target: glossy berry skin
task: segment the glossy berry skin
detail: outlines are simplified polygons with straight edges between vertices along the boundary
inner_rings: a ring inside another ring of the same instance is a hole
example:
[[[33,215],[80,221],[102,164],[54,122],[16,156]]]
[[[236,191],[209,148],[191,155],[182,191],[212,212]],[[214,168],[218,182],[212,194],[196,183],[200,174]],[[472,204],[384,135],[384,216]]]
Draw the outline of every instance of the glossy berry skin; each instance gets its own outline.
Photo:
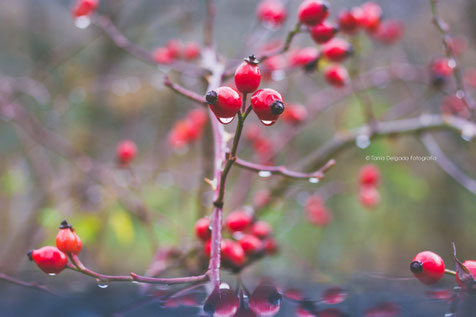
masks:
[[[416,278],[422,283],[426,285],[431,285],[437,283],[443,276],[445,272],[445,266],[444,262],[441,257],[437,254],[433,252],[429,251],[424,251],[417,254],[413,259],[410,265],[410,269]]]
[[[230,123],[241,107],[241,99],[239,94],[234,88],[223,86],[218,88],[207,93],[206,98],[208,104],[213,112],[217,118],[221,123],[226,124]]]
[[[263,245],[260,239],[259,239],[253,235],[249,234],[245,235],[238,241],[242,248],[246,254],[254,254],[260,251],[263,247]]]
[[[257,9],[257,14],[258,20],[264,23],[268,24],[273,27],[279,27],[285,21],[286,17],[286,9],[279,1],[273,0],[263,0],[260,4]]]
[[[204,312],[209,316],[223,317],[230,316],[235,316],[235,313],[239,310],[240,302],[238,297],[235,293],[229,286],[225,287],[220,286],[219,288],[215,288],[205,301],[203,308]]]
[[[246,229],[250,225],[252,221],[252,217],[247,213],[243,211],[236,211],[229,214],[225,221],[225,225],[228,229],[229,231],[233,232],[242,231]]]
[[[467,260],[462,263],[470,272],[474,280],[476,277],[476,261],[471,260]],[[455,277],[457,284],[461,286],[461,287],[465,287],[466,286],[459,278],[457,274]]]
[[[326,19],[329,14],[329,9],[328,11],[329,6],[326,1],[316,0],[306,0],[298,7],[298,18],[301,23],[309,26],[313,26],[320,23]]]
[[[237,90],[243,93],[250,93],[255,91],[259,86],[261,78],[260,70],[258,66],[258,62],[254,55],[252,55],[247,58],[238,67],[235,73],[234,78],[235,83]]]
[[[267,88],[265,89],[261,89],[257,91],[252,95],[251,100],[251,105],[254,111],[263,124],[267,125],[271,125],[275,123],[279,116],[284,110],[284,104],[282,96],[276,91],[272,89]]]
[[[97,8],[99,4],[98,0],[78,0],[74,8],[73,9],[73,16],[76,18],[81,16],[85,16],[89,15],[94,12]]]
[[[362,12],[360,8],[353,8],[350,10],[345,10],[340,13],[338,17],[338,20],[339,30],[343,32],[343,33],[352,34],[359,30],[361,17]]]
[[[359,195],[359,199],[362,205],[367,208],[373,208],[377,206],[379,204],[380,200],[380,195],[376,187],[372,186],[363,186],[360,188]]]
[[[194,228],[195,230],[195,235],[201,240],[205,242],[211,238],[210,222],[208,218],[205,217],[198,220],[197,221]]]
[[[66,220],[61,223],[59,232],[56,237],[56,245],[59,250],[67,254],[70,253],[79,254],[82,248],[82,242],[81,240],[74,230],[72,226],[68,224]]]
[[[313,40],[318,44],[322,44],[327,42],[331,39],[336,35],[338,31],[338,27],[335,25],[331,23],[325,21],[321,23],[314,26],[310,28],[310,34]]]
[[[118,162],[122,165],[128,165],[136,156],[137,152],[137,148],[136,144],[132,141],[128,140],[124,140],[119,143],[116,150],[116,154]]]
[[[380,177],[380,172],[377,166],[373,164],[368,164],[363,166],[362,166],[359,171],[359,184],[362,185],[372,186],[376,186],[379,184],[381,176]]]
[[[382,9],[377,3],[373,2],[366,2],[360,7],[362,12],[361,16],[360,23],[367,32],[371,33],[375,32],[378,28],[381,20],[382,14]]]
[[[328,42],[323,46],[323,55],[331,61],[336,62],[341,62],[350,56],[353,52],[352,46],[346,41],[338,38],[334,38]]]
[[[237,242],[230,240],[223,240],[222,248],[221,253],[222,251],[223,260],[233,265],[238,267],[242,266],[245,262],[245,253],[241,245]]]
[[[48,274],[57,274],[61,272],[66,266],[68,261],[66,254],[61,251],[57,248],[52,246],[46,246],[39,249],[30,251],[28,254],[29,259],[35,262],[40,269],[44,272]]]
[[[280,309],[282,296],[276,288],[275,286],[268,284],[262,284],[257,286],[251,295],[249,301],[249,308],[259,316],[273,316],[277,314]]]
[[[272,232],[272,228],[270,224],[264,221],[257,221],[252,225],[251,232],[252,234],[257,237],[261,239],[268,237]]]
[[[337,65],[332,65],[327,68],[324,75],[326,80],[329,84],[334,86],[337,87],[344,87],[347,83],[349,80],[349,76],[347,71],[345,67],[341,65],[335,64]]]

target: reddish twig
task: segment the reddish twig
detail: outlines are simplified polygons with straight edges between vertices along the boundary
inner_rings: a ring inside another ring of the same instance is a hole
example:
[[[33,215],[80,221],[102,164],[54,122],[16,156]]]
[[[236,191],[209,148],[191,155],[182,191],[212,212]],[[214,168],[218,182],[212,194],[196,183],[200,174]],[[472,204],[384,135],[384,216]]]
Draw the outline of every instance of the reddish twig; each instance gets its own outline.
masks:
[[[0,280],[3,280],[13,284],[27,288],[28,288],[41,291],[55,296],[61,296],[48,288],[48,287],[41,284],[37,282],[28,282],[20,280],[10,276],[3,273],[0,273]]]
[[[289,178],[296,179],[304,179],[311,180],[316,182],[320,180],[324,177],[324,173],[330,168],[335,165],[335,160],[331,160],[326,163],[322,168],[315,172],[311,173],[296,172],[288,169],[284,166],[271,166],[253,163],[238,158],[234,161],[237,166],[260,173],[267,172],[271,175],[272,174],[278,174]]]
[[[178,94],[188,99],[198,103],[204,106],[208,105],[207,104],[205,98],[202,96],[179,85],[172,82],[171,81],[168,75],[164,75],[164,85],[172,90]]]

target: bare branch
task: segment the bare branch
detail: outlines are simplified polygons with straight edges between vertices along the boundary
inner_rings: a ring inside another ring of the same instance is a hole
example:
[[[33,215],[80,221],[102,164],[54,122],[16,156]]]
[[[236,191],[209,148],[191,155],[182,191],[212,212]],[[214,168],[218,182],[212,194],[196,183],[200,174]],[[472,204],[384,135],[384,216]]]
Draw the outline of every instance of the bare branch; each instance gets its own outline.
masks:
[[[204,106],[208,105],[207,104],[206,101],[204,97],[177,84],[171,82],[169,76],[165,74],[164,81],[164,85],[172,90],[178,94],[183,96],[188,99],[198,103]]]
[[[3,280],[13,284],[27,288],[38,290],[55,296],[60,296],[60,295],[51,290],[47,287],[37,282],[28,282],[20,280],[10,276],[3,273],[0,273],[0,280]]]

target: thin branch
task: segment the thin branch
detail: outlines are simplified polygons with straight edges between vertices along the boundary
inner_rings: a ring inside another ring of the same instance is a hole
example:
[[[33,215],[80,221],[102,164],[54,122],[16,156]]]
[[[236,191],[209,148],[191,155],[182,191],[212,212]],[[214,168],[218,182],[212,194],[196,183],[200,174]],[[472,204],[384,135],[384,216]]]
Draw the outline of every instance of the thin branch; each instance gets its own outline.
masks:
[[[213,47],[214,27],[214,20],[216,13],[216,8],[214,0],[206,0],[206,17],[204,25],[204,38],[203,38],[205,46],[209,47]]]
[[[172,82],[171,81],[168,75],[164,75],[164,85],[169,88],[173,91],[182,96],[188,99],[198,103],[204,106],[208,105],[207,104],[206,101],[204,97],[177,84]]]
[[[450,45],[451,37],[448,24],[441,18],[438,7],[438,0],[430,0],[433,22],[442,36],[442,42],[445,49],[446,56],[454,63],[453,71],[457,89],[459,96],[464,102],[469,109],[476,110],[476,103],[474,99],[466,91],[463,78],[462,71]]]
[[[454,163],[447,157],[440,147],[435,139],[428,133],[421,136],[422,141],[429,153],[437,157],[437,160],[435,161],[441,168],[446,173],[462,186],[475,195],[476,195],[476,180],[470,177],[464,172]]]
[[[261,172],[268,172],[271,174],[276,174],[284,176],[290,178],[295,179],[320,180],[324,177],[324,173],[330,168],[335,165],[335,160],[331,160],[326,163],[322,168],[315,172],[309,173],[298,172],[292,171],[286,168],[286,166],[270,166],[249,162],[238,158],[234,161],[236,165],[246,169],[260,173]]]
[[[299,22],[297,22],[293,29],[289,31],[287,35],[284,43],[282,47],[282,48],[277,51],[264,55],[258,58],[259,61],[262,62],[268,58],[277,55],[282,54],[288,51],[293,40],[295,36],[301,32],[301,28],[302,24]]]
[[[152,284],[180,284],[197,282],[206,280],[208,277],[208,271],[204,274],[196,276],[183,277],[171,278],[158,278],[141,276],[131,272],[130,275],[124,276],[118,276],[106,275],[95,272],[87,268],[79,259],[76,254],[70,254],[70,258],[74,265],[68,264],[67,268],[97,279],[100,282],[136,282]]]
[[[61,296],[48,288],[48,287],[41,284],[37,282],[28,282],[20,280],[10,276],[3,273],[0,273],[0,280],[3,280],[12,284],[13,284],[27,288],[28,288],[41,291],[55,296]]]

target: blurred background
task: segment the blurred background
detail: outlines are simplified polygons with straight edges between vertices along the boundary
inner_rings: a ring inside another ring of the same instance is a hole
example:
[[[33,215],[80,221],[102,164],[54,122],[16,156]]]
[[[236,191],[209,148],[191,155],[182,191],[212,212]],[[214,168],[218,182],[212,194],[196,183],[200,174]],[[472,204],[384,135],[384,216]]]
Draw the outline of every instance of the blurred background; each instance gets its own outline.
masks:
[[[0,11],[0,99],[13,98],[34,119],[30,133],[9,116],[6,108],[1,112],[0,137],[0,271],[75,291],[96,282],[80,274],[67,272],[53,279],[42,273],[24,256],[29,249],[53,244],[59,223],[65,218],[73,224],[83,241],[82,261],[95,270],[108,274],[143,273],[148,266],[157,246],[175,246],[184,251],[197,245],[193,230],[196,219],[211,212],[211,193],[201,180],[212,175],[209,170],[211,135],[207,126],[200,141],[176,149],[169,144],[169,132],[196,105],[162,86],[164,74],[169,72],[173,80],[200,94],[205,94],[206,84],[191,73],[180,74],[166,66],[150,66],[120,50],[98,27],[77,28],[70,12],[73,2],[61,0],[20,0],[4,2]],[[428,249],[439,253],[447,263],[452,263],[451,242],[456,242],[460,259],[476,259],[476,243],[472,239],[476,232],[475,196],[444,173],[434,161],[376,162],[382,174],[379,206],[370,210],[360,205],[358,197],[358,172],[367,155],[384,156],[428,155],[420,139],[414,135],[374,139],[366,149],[351,146],[335,155],[336,165],[318,185],[303,181],[290,181],[290,193],[262,211],[262,218],[272,223],[280,252],[253,265],[247,272],[251,275],[272,275],[316,281],[335,281],[364,272],[378,272],[391,276],[411,276],[407,266],[417,252]],[[202,22],[205,14],[204,1],[102,0],[98,12],[111,18],[131,42],[151,51],[172,39],[202,43]],[[420,69],[427,67],[432,59],[444,54],[440,35],[432,24],[429,0],[377,0],[383,9],[385,18],[402,20],[405,30],[402,40],[391,46],[385,46],[362,35],[360,45],[360,68],[365,71],[394,64],[411,64]],[[273,39],[281,40],[296,21],[295,13],[300,1],[287,1],[288,18],[281,29],[271,30],[257,23],[255,13],[257,1],[219,0],[217,6],[215,38],[218,50],[231,66]],[[336,134],[365,124],[359,101],[348,95],[305,125],[296,138],[276,155],[274,162],[292,168],[297,162]],[[411,109],[402,118],[424,113],[438,113],[446,92],[433,91],[426,84],[400,81],[368,90],[375,112],[379,118],[390,118],[395,105],[407,100]],[[440,2],[441,12],[454,34],[463,38],[467,49],[458,59],[464,69],[475,67],[476,24],[474,0],[453,0]],[[306,105],[322,101],[312,99],[316,92],[329,88],[319,71],[310,73],[297,72],[262,84],[279,90],[288,102]],[[230,175],[225,212],[253,203],[254,193],[271,187],[280,177],[263,178],[234,166]],[[433,132],[443,151],[469,176],[476,175],[476,146],[453,131]],[[91,175],[91,162],[65,146],[66,158],[36,141],[48,139],[34,128],[37,123],[65,139],[77,153],[83,153],[107,170],[107,177]],[[323,196],[333,219],[326,227],[317,227],[307,220],[304,206],[307,198],[314,193]],[[118,168],[115,156],[116,146],[123,139],[133,140],[138,145],[138,156],[129,169]],[[262,127],[259,132],[277,148],[291,128],[279,121],[270,128]],[[336,0],[331,3],[331,20],[342,10],[363,2]],[[245,137],[239,148],[240,157],[256,162],[256,155]],[[314,46],[309,37],[299,35],[293,46]],[[253,114],[244,130],[259,123]],[[225,128],[231,133],[235,123]]]

